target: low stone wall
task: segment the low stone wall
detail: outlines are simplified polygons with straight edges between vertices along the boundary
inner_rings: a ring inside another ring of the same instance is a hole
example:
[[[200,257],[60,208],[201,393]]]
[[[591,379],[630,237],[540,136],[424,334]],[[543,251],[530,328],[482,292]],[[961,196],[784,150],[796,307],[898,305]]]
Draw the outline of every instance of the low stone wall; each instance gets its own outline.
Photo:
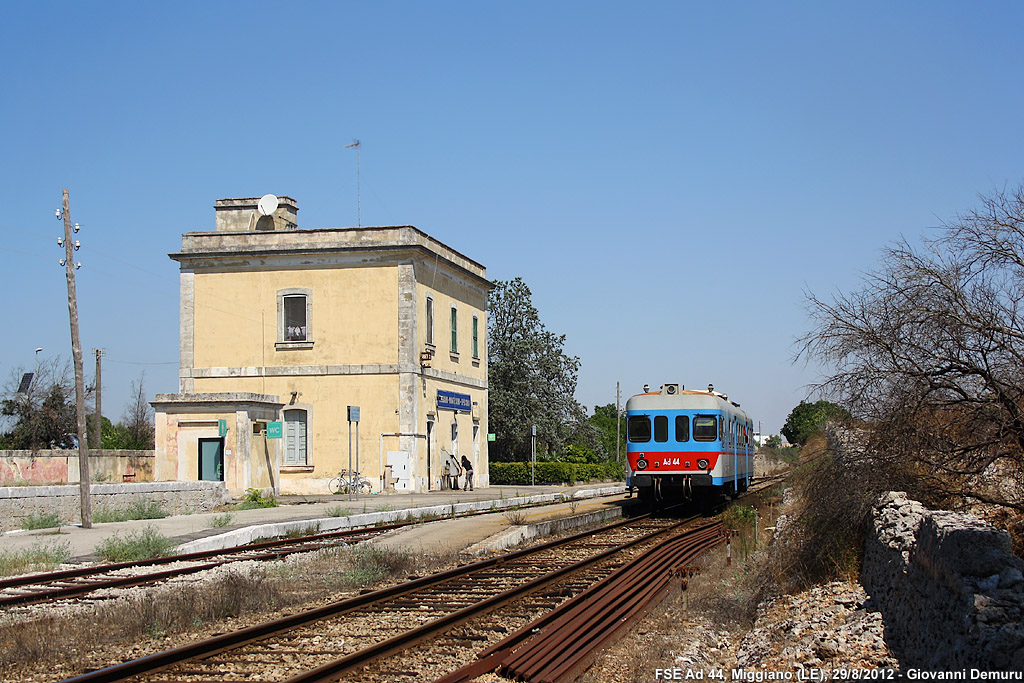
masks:
[[[93,513],[104,508],[113,510],[126,508],[134,503],[146,501],[156,502],[170,515],[176,515],[210,511],[217,506],[231,501],[223,482],[203,481],[182,482],[125,483],[117,484],[93,484],[90,489]],[[64,523],[80,524],[80,486],[36,486],[0,487],[0,531],[21,528],[23,519],[31,515],[56,513]]]
[[[935,671],[957,671],[971,669],[1024,671],[1024,562],[1012,555],[1009,535],[971,515],[944,511],[933,511],[895,491],[881,496],[874,509],[874,522],[866,541],[861,582],[884,616],[887,641],[905,669],[917,668]]]

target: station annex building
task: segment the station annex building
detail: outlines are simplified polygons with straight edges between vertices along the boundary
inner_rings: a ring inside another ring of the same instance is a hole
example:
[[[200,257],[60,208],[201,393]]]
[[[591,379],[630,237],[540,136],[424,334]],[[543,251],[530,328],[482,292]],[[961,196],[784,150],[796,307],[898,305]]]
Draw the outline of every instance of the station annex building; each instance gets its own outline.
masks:
[[[488,486],[487,419],[486,305],[491,285],[483,266],[412,226],[299,229],[295,199],[267,196],[272,200],[262,205],[259,198],[220,199],[215,202],[215,231],[184,233],[180,252],[168,255],[180,264],[180,393],[155,395],[156,480],[222,480],[234,496],[250,488],[271,489],[280,494],[328,493],[328,481],[352,463],[377,491],[434,491],[443,485],[443,467],[448,454],[471,459],[477,486]]]

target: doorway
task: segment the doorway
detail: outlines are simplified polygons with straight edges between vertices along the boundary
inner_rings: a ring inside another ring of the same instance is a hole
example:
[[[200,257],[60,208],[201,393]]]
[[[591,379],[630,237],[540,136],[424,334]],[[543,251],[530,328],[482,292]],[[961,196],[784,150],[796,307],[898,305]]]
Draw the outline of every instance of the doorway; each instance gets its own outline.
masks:
[[[427,489],[428,491],[432,490],[432,469],[431,465],[432,457],[432,437],[434,422],[432,419],[428,419],[426,425],[426,457]]]
[[[224,481],[224,438],[199,438],[199,460],[198,464],[199,480],[214,481]]]

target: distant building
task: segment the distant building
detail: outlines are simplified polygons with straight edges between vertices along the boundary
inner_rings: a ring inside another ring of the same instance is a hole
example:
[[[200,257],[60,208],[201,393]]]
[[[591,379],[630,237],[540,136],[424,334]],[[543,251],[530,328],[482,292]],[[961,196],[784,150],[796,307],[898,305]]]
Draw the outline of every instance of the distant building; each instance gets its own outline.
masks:
[[[216,230],[183,234],[181,251],[169,256],[180,264],[180,393],[155,396],[157,480],[222,479],[232,492],[271,487],[280,493],[327,493],[327,482],[352,462],[373,485],[374,492],[389,488],[419,492],[440,488],[445,452],[471,458],[479,485],[488,485],[487,421],[486,304],[491,286],[483,266],[411,226],[299,230],[296,201],[282,196],[269,216],[257,211],[257,198],[216,200]]]

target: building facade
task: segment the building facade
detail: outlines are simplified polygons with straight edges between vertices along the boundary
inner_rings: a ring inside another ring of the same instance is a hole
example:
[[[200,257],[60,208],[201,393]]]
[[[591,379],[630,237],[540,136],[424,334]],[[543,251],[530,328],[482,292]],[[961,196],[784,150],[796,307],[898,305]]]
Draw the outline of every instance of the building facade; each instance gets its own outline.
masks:
[[[487,406],[486,303],[491,286],[484,267],[411,226],[301,230],[295,200],[281,196],[273,213],[262,215],[255,198],[217,200],[215,231],[184,233],[181,251],[169,256],[180,264],[180,393],[156,395],[157,479],[223,479],[231,492],[270,487],[281,493],[326,493],[328,481],[344,469],[358,470],[376,492],[391,490],[424,491],[441,488],[447,456],[470,458],[478,485],[487,485]]]

